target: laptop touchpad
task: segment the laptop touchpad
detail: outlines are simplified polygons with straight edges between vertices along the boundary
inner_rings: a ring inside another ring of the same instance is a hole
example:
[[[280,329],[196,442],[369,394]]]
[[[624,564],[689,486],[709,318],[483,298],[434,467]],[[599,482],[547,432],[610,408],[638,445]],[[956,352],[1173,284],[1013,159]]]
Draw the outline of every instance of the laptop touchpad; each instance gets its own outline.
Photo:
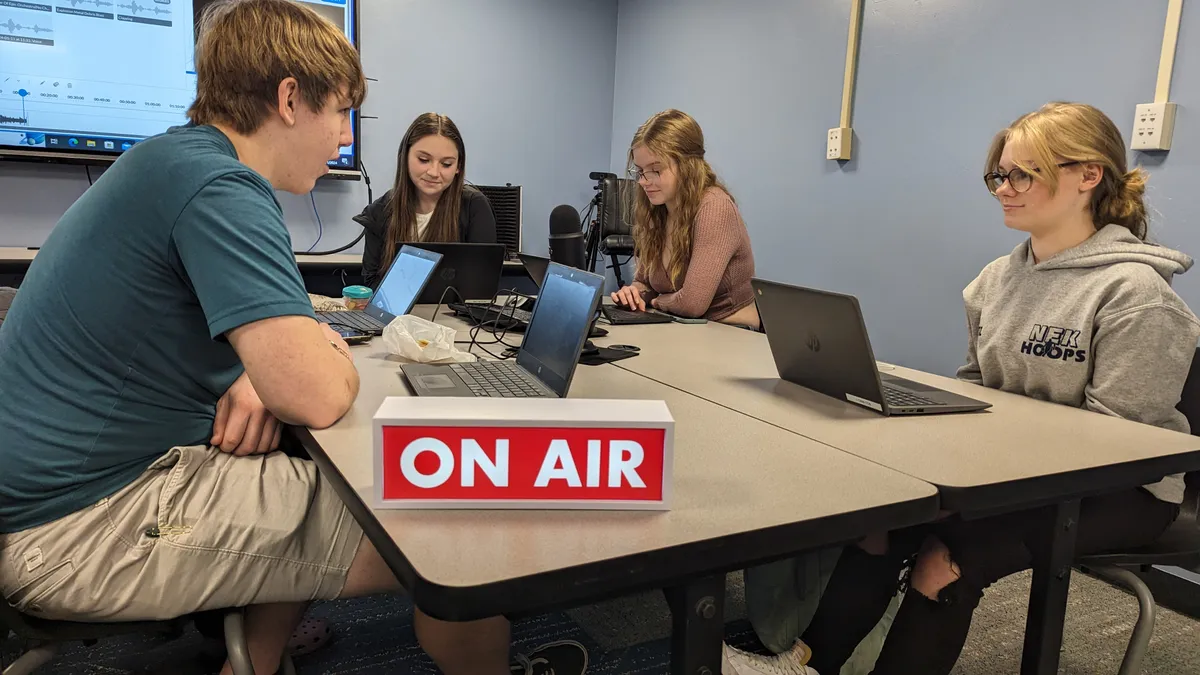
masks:
[[[417,378],[419,385],[424,388],[433,390],[440,389],[446,389],[458,387],[456,381],[445,374],[431,374],[429,375],[422,375]]]

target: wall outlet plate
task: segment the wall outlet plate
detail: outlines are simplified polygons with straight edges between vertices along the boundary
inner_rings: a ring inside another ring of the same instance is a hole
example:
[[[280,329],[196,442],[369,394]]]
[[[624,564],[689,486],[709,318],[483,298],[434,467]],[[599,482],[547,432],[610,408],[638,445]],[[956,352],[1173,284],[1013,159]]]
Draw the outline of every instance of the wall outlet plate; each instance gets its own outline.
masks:
[[[1131,138],[1131,149],[1145,151],[1165,151],[1171,148],[1177,104],[1167,102],[1140,104],[1136,105],[1134,123]]]
[[[826,159],[831,160],[849,160],[851,155],[852,129],[847,127],[830,128],[827,134],[827,150]]]

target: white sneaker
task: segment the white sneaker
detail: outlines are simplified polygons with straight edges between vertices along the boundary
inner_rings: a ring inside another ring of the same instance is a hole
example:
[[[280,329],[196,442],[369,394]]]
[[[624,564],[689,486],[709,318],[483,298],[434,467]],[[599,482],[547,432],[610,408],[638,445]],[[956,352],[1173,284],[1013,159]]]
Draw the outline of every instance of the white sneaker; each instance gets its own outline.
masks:
[[[803,642],[797,641],[795,646],[787,652],[772,656],[765,656],[751,653],[723,644],[722,675],[819,675],[818,671],[805,665],[812,654]]]

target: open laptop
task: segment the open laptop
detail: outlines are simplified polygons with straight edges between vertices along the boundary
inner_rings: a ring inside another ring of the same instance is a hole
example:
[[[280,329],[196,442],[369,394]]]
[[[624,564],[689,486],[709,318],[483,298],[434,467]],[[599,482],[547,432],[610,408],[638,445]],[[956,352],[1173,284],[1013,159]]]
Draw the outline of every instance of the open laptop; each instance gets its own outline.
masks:
[[[490,300],[497,294],[505,255],[504,244],[468,243],[420,242],[411,245],[442,255],[437,271],[417,300],[417,304],[431,304],[457,302],[468,300]],[[448,287],[453,287],[457,292],[444,293]]]
[[[512,304],[484,303],[467,303],[455,301],[447,304],[450,309],[460,315],[467,316],[476,324],[505,330],[524,331],[532,317],[532,312],[528,309]],[[536,286],[540,288],[546,275],[550,262],[549,258],[523,253],[518,253],[519,260]]]
[[[423,396],[497,397],[542,397],[565,398],[603,289],[604,278],[598,275],[550,262],[523,342],[514,360],[443,364],[410,364],[402,366],[403,375],[416,395]]]
[[[991,404],[942,390],[931,386],[879,372],[870,343],[858,300],[853,296],[788,285],[755,278],[752,283],[759,312],[779,374],[782,379],[835,398],[848,401],[886,415],[931,414],[974,411],[988,408]]]
[[[442,257],[439,253],[405,245],[398,251],[392,264],[364,310],[325,312],[316,312],[317,320],[335,327],[348,327],[373,335],[381,335],[384,329],[395,317],[409,313],[437,267]]]
[[[549,258],[526,253],[518,253],[517,256],[529,276],[535,285],[540,288],[546,275],[550,262]]]

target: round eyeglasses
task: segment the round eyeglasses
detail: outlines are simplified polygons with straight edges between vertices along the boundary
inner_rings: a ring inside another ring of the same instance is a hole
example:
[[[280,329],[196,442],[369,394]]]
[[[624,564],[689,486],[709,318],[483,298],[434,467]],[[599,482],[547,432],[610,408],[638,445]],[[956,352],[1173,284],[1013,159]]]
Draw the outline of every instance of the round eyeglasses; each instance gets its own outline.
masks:
[[[984,181],[990,193],[994,196],[1006,181],[1015,192],[1023,193],[1029,190],[1032,186],[1034,178],[1031,174],[1018,167],[1014,167],[1007,172],[993,171],[984,175]],[[1070,161],[1056,164],[1060,168],[1076,165],[1082,163],[1077,161]]]

